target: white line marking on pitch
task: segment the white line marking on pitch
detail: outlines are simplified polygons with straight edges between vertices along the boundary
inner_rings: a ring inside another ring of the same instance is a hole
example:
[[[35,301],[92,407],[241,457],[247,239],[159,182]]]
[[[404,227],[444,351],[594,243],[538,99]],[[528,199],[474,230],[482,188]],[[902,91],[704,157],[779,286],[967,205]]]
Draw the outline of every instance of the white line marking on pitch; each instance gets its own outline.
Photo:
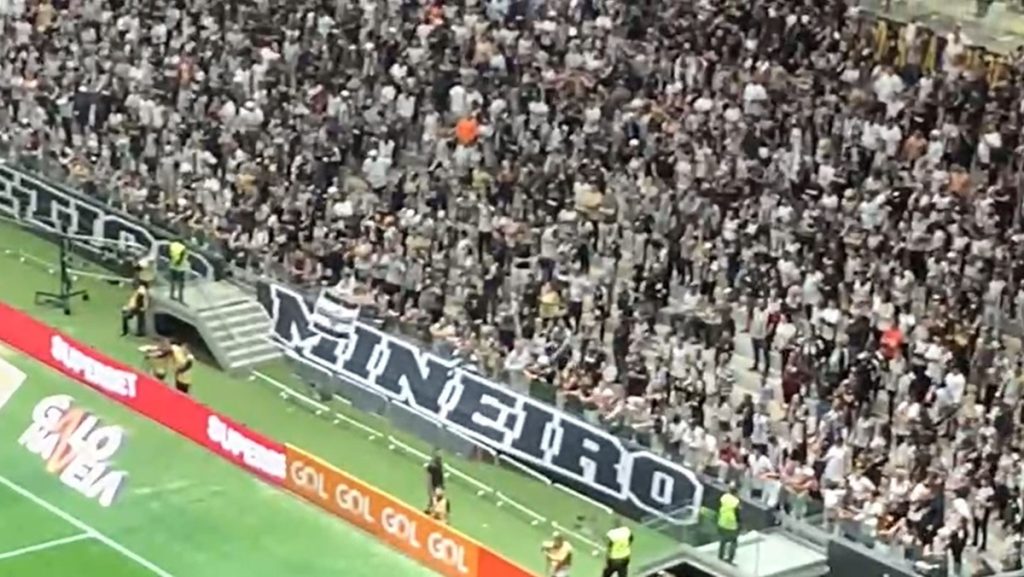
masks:
[[[82,531],[103,544],[145,568],[159,577],[174,577],[173,575],[132,551],[79,519],[17,484],[4,476],[0,475],[0,485],[3,485]]]
[[[92,538],[92,535],[85,533],[54,540],[14,550],[4,553],[0,553],[0,561],[33,553]]]
[[[0,343],[0,408],[2,408],[8,403],[15,393],[24,382],[27,375],[5,359],[8,350]]]

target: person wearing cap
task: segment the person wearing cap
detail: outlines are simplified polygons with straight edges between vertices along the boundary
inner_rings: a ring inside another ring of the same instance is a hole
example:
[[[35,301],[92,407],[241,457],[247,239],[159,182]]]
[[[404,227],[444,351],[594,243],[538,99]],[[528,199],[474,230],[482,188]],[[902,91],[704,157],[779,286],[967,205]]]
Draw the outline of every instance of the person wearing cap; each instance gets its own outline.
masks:
[[[573,553],[573,547],[560,533],[556,532],[552,536],[551,540],[543,543],[542,548],[546,558],[548,568],[547,577],[568,577],[571,569]]]
[[[606,533],[607,545],[605,566],[601,577],[627,577],[631,554],[631,548],[634,538],[632,531],[622,520],[617,518],[613,528]]]

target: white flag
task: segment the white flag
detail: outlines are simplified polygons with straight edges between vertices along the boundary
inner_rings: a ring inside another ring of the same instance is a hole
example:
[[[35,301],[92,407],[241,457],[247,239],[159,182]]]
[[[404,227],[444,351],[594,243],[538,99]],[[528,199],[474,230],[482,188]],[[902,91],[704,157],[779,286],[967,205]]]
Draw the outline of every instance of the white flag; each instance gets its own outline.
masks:
[[[315,303],[311,319],[314,327],[336,338],[345,339],[350,336],[354,322],[358,319],[360,312],[360,307],[349,302],[345,297],[323,289]]]

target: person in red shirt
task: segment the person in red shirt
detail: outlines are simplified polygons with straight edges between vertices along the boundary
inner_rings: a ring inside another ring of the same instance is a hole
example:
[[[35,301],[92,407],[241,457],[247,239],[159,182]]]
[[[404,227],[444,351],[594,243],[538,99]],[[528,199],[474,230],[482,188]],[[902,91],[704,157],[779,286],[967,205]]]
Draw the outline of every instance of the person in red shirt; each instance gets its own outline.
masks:
[[[883,355],[887,359],[893,359],[900,350],[903,343],[903,335],[901,330],[896,325],[886,330],[882,333],[879,341],[879,345]]]

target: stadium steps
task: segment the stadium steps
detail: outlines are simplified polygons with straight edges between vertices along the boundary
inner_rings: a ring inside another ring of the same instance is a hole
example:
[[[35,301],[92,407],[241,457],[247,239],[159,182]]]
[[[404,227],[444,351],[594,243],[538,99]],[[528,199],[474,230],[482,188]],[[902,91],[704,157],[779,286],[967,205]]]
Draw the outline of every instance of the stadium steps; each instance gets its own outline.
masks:
[[[829,574],[828,558],[823,551],[793,539],[788,535],[772,528],[763,532],[751,531],[739,536],[734,564],[727,564],[717,558],[719,544],[715,541],[697,547],[681,542],[678,549],[660,559],[638,567],[636,573],[642,577],[653,577],[665,575],[676,577],[747,577],[754,575],[761,577],[823,577]]]
[[[168,315],[195,328],[213,355],[214,359],[223,370],[238,372],[262,363],[280,358],[281,352],[267,338],[270,332],[270,318],[254,296],[228,281],[195,281],[186,285],[183,304],[171,299],[167,284],[160,284],[153,289],[151,315]]]

